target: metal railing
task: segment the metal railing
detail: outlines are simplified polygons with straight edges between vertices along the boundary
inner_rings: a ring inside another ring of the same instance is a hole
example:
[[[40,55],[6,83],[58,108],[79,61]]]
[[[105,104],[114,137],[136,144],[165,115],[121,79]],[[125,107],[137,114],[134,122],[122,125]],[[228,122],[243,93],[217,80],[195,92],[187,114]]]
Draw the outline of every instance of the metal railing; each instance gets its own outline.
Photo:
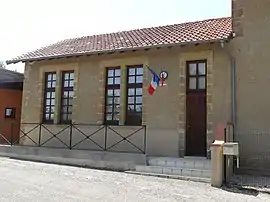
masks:
[[[105,125],[85,124],[77,124],[73,123],[66,125],[60,125],[36,123],[14,123],[0,122],[0,144],[12,145],[46,147],[74,149],[96,150],[103,151],[126,152],[146,154],[146,126]]]

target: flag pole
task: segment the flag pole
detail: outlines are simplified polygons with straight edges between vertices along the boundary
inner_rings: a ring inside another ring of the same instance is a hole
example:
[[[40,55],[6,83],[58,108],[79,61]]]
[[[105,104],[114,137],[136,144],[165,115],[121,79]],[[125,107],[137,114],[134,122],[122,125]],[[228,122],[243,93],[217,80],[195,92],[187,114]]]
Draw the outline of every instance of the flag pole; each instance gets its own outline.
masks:
[[[160,81],[161,79],[161,87],[165,86],[164,85],[164,75],[163,74],[159,75],[161,76]],[[161,66],[161,71],[160,71],[162,74],[163,70]]]

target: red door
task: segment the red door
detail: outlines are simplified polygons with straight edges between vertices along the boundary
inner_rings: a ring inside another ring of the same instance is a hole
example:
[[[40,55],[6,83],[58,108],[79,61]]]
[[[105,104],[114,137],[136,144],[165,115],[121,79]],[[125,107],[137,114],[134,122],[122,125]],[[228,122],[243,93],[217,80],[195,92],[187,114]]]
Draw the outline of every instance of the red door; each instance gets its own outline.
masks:
[[[187,63],[187,75],[186,79],[187,83],[186,92],[186,156],[206,156],[206,119],[207,121],[206,112],[206,67],[206,61],[192,61]]]

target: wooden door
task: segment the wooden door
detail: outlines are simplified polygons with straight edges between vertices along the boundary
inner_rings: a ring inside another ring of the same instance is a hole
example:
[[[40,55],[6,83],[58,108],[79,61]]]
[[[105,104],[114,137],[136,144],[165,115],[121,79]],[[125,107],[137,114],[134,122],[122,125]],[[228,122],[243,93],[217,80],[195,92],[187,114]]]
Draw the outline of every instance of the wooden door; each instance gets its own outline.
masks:
[[[207,115],[206,108],[206,70],[207,66],[206,61],[194,61],[190,62],[187,62],[186,93],[186,156],[206,156],[206,129],[207,131],[206,124],[207,120],[206,113]]]

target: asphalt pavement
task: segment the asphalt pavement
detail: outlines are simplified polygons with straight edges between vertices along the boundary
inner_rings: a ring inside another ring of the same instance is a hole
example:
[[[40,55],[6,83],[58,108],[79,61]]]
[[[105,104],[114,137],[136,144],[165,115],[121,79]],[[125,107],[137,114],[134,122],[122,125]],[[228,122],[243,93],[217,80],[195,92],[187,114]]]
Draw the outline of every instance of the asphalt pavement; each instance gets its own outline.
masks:
[[[177,202],[181,201],[194,202],[231,201],[235,202],[239,201],[249,202],[270,201],[270,195],[246,192],[234,193],[238,190],[224,190],[211,187],[209,184],[153,177],[135,175],[117,172],[105,171],[49,164],[15,160],[4,158],[0,158],[0,202],[63,202],[67,202],[71,201],[78,202],[163,202]]]

